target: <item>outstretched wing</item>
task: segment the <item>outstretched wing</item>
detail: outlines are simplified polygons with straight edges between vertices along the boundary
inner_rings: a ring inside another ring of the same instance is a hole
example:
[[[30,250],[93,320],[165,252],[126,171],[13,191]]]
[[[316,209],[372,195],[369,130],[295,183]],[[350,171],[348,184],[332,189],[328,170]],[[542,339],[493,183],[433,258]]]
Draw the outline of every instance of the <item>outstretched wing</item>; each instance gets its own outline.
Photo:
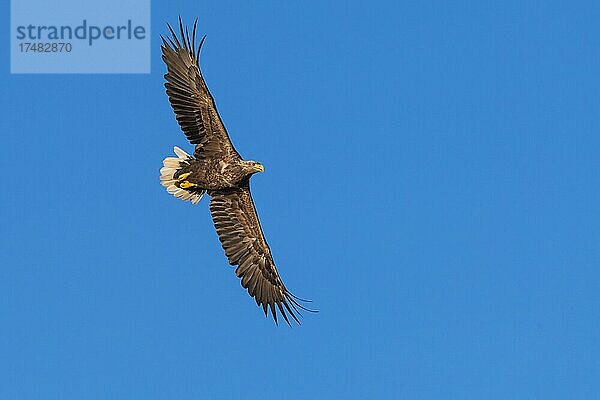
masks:
[[[266,316],[270,307],[273,318],[277,323],[277,308],[289,325],[289,321],[286,311],[298,322],[299,308],[310,311],[298,303],[299,299],[288,291],[282,281],[277,271],[268,245],[263,234],[258,217],[251,195],[248,180],[242,187],[216,191],[209,193],[211,197],[210,209],[214,224],[220,240],[230,264],[237,265],[236,274],[241,280],[241,284],[256,301],[257,305],[262,306]]]
[[[240,157],[231,142],[219,115],[213,98],[208,89],[201,73],[199,65],[200,50],[205,38],[204,36],[196,50],[195,39],[197,20],[194,22],[191,42],[187,26],[184,30],[181,18],[179,18],[180,38],[176,35],[171,26],[167,24],[172,36],[166,39],[161,36],[163,43],[161,47],[163,60],[166,64],[168,72],[165,76],[166,81],[165,85],[167,94],[179,124],[189,141],[196,146],[194,154],[197,157],[228,159]]]

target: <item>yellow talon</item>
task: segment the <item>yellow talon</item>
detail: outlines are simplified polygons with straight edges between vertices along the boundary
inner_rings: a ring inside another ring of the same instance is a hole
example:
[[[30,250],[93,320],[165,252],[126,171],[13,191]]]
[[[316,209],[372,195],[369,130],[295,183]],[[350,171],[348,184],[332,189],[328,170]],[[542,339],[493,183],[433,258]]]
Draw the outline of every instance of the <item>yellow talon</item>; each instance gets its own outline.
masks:
[[[184,181],[179,183],[179,187],[185,189],[196,186],[196,185],[188,181]]]
[[[177,178],[179,180],[177,181],[182,181],[186,179],[190,174],[191,176],[191,172],[186,173],[182,174]]]

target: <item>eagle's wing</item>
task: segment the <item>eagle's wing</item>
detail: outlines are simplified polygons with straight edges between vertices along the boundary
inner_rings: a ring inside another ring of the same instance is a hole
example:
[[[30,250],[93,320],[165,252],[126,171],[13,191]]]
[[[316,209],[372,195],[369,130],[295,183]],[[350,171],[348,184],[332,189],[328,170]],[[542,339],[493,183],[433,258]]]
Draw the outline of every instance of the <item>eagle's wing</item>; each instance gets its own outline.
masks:
[[[263,309],[267,316],[269,306],[273,317],[277,323],[276,305],[288,324],[289,322],[286,311],[298,322],[299,308],[310,311],[298,303],[300,299],[296,297],[287,290],[280,277],[275,266],[269,247],[264,237],[250,191],[249,182],[246,182],[242,187],[216,191],[211,192],[210,209],[215,227],[230,264],[237,265],[236,274],[241,280],[241,284]]]
[[[165,75],[166,81],[165,85],[167,94],[179,124],[189,141],[196,146],[194,154],[197,158],[204,157],[226,159],[239,158],[239,155],[233,146],[216,108],[214,100],[207,87],[200,70],[199,63],[199,53],[205,37],[203,37],[195,52],[195,38],[197,19],[194,23],[191,42],[187,28],[184,30],[181,18],[179,19],[180,37],[179,39],[169,24],[168,28],[173,36],[166,39],[161,36],[163,43],[161,47],[162,51],[162,59],[166,63],[168,71]]]

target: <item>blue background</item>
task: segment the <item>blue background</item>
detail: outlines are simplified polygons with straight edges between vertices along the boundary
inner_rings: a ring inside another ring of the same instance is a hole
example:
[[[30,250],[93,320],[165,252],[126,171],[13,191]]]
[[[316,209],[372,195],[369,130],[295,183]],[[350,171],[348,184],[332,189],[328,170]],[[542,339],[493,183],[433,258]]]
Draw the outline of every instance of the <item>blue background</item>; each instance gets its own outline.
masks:
[[[2,228],[0,283],[0,399],[394,398],[551,399],[596,398],[600,390],[599,203],[600,8],[596,2],[549,2],[424,2],[404,6],[391,2],[309,2],[303,4],[154,1],[152,17],[152,75],[9,75],[8,48],[3,51],[1,105]],[[264,162],[267,172],[253,177],[253,192],[262,223],[285,283],[299,296],[313,299],[320,313],[306,316],[301,327],[274,326],[244,292],[222,253],[205,201],[195,207],[169,196],[157,181],[162,159],[177,145],[190,150],[174,119],[164,91],[158,37],[180,12],[188,22],[199,15],[201,33],[208,33],[202,56],[204,73],[237,149],[246,157]]]

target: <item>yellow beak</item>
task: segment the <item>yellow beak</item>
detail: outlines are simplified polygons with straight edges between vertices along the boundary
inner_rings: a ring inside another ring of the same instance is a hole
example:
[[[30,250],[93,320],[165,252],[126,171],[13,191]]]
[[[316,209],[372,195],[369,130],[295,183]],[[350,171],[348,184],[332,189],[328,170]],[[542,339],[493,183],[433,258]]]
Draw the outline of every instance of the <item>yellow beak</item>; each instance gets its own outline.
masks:
[[[257,164],[259,165],[255,165],[255,167],[256,171],[260,172],[264,172],[265,168],[262,164]]]

